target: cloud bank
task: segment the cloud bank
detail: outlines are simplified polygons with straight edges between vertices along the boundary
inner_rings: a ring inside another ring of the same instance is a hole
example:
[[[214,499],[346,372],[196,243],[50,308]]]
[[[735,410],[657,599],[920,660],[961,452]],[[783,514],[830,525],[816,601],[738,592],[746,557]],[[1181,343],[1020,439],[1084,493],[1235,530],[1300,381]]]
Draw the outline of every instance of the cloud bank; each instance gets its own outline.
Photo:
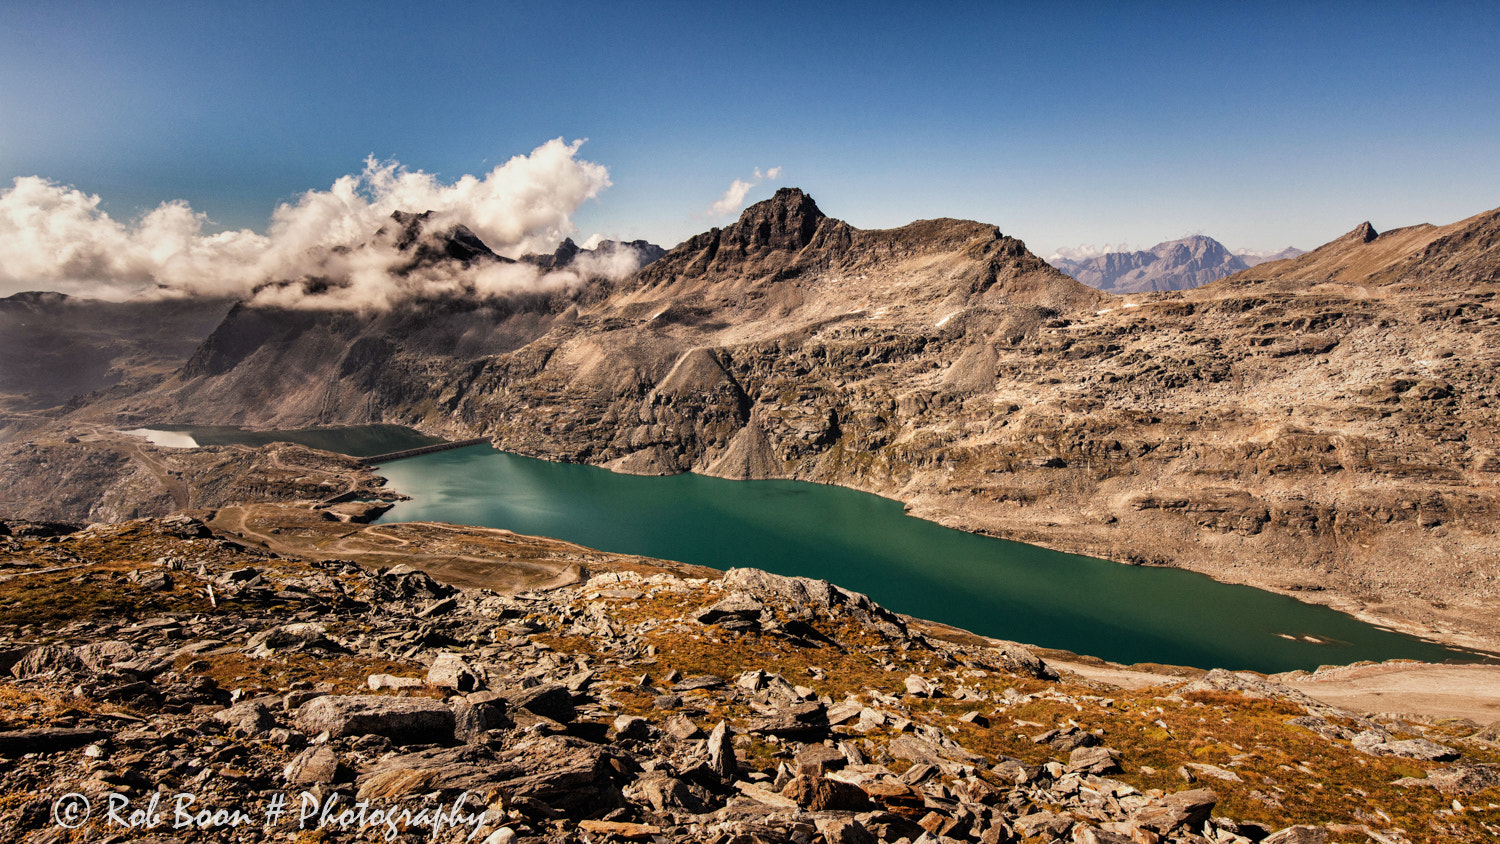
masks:
[[[775,179],[780,176],[782,168],[778,166],[763,172],[758,168],[754,169],[753,178],[749,181],[735,179],[721,197],[709,206],[706,216],[711,219],[717,219],[729,216],[739,211],[749,190],[766,179]]]
[[[392,161],[367,160],[361,173],[338,178],[327,191],[312,190],[274,210],[266,235],[247,230],[205,234],[209,219],[182,201],[166,202],[131,224],[116,220],[101,209],[99,197],[34,176],[16,178],[10,189],[0,193],[0,290],[51,289],[115,299],[137,294],[253,296],[258,303],[316,307],[384,307],[404,297],[464,291],[490,296],[570,286],[595,269],[623,276],[630,254],[584,263],[565,272],[543,274],[531,265],[484,262],[466,269],[453,265],[407,268],[411,255],[398,251],[392,237],[376,237],[394,211],[433,212],[424,230],[434,233],[464,224],[492,249],[505,257],[552,250],[562,238],[575,232],[571,214],[611,184],[606,167],[576,157],[582,141],[567,143],[558,137],[477,177],[468,174],[450,184]],[[309,295],[306,282],[319,279],[323,295]]]
[[[1109,253],[1138,251],[1131,248],[1127,243],[1122,242],[1117,244],[1105,244],[1101,247],[1090,244],[1083,244],[1077,247],[1062,247],[1044,259],[1049,263],[1058,260],[1081,261],[1097,257]]]

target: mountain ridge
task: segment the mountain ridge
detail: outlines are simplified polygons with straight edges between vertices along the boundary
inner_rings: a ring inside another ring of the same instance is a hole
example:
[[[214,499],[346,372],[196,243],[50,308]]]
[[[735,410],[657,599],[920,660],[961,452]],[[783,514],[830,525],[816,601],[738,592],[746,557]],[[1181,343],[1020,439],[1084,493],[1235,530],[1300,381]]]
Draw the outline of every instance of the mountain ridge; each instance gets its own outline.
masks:
[[[1448,291],[1461,291],[1472,284],[1500,281],[1500,208],[1441,226],[1424,223],[1379,232],[1367,221],[1339,238],[1291,260],[1250,268],[1237,280],[1245,282],[1275,282],[1314,279],[1324,282],[1384,286],[1417,284]]]
[[[456,437],[487,436],[508,451],[644,474],[691,471],[737,478],[790,478],[843,485],[903,500],[912,513],[947,525],[1123,562],[1178,566],[1324,603],[1378,622],[1455,644],[1495,649],[1500,640],[1497,518],[1500,514],[1500,393],[1489,374],[1500,364],[1500,313],[1493,300],[1496,284],[1464,261],[1496,245],[1485,214],[1432,231],[1418,227],[1328,244],[1301,258],[1258,266],[1196,289],[1117,297],[1078,284],[988,224],[935,219],[888,230],[861,231],[826,215],[800,191],[779,192],[729,226],[691,238],[633,277],[527,298],[415,302],[397,313],[300,316],[242,309],[225,325],[266,323],[213,372],[187,369],[151,389],[81,408],[73,421],[99,414],[121,424],[175,421],[278,427],[389,422]]]
[[[1087,285],[1116,294],[1128,294],[1190,289],[1249,268],[1250,264],[1212,238],[1201,235],[1192,235],[1177,240],[1160,243],[1148,250],[1132,252],[1111,252],[1085,259],[1052,258],[1052,264]]]

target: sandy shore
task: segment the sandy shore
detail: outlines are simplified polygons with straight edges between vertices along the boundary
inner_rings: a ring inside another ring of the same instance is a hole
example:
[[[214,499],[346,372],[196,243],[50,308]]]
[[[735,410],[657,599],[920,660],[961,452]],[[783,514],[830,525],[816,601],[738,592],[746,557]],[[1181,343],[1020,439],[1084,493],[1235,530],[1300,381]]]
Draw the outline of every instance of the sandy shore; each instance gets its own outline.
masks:
[[[1486,725],[1500,720],[1500,665],[1443,665],[1406,661],[1325,669],[1315,673],[1295,672],[1269,677],[1328,704],[1367,714],[1415,715],[1430,718],[1462,718]],[[1077,675],[1088,680],[1133,689],[1179,682],[1178,678],[1116,666],[1103,666],[1048,659],[1048,664],[1057,670]]]

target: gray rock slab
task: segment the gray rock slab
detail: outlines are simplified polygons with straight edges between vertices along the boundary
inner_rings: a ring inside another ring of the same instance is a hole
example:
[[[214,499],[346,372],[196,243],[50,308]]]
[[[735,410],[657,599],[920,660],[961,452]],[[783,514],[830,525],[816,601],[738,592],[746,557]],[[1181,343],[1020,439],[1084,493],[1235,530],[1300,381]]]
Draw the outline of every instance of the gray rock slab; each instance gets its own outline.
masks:
[[[320,696],[297,709],[296,720],[297,727],[308,735],[317,735],[326,731],[335,736],[382,735],[400,744],[453,741],[455,722],[454,713],[441,701],[425,698],[401,698],[378,695]]]

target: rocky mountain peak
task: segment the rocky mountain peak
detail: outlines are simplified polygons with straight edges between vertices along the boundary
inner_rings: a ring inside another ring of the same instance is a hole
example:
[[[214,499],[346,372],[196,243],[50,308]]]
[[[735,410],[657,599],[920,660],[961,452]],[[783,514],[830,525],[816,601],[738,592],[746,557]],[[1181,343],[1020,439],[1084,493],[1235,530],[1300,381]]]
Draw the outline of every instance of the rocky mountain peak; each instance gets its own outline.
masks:
[[[525,263],[529,263],[545,269],[559,269],[571,264],[581,251],[579,246],[570,238],[565,238],[551,254],[528,253],[522,256],[520,260]]]
[[[459,223],[434,231],[432,210],[416,213],[395,210],[390,217],[400,229],[394,232],[383,226],[376,236],[393,237],[394,244],[399,251],[412,253],[412,262],[402,269],[407,272],[418,266],[429,265],[445,260],[454,260],[466,264],[487,260],[506,262],[510,260],[496,254],[468,227]]]
[[[624,253],[633,253],[639,267],[648,265],[666,253],[662,247],[643,240],[624,242],[612,240],[600,240],[592,249],[581,247],[570,238],[565,238],[551,254],[527,253],[520,258],[520,262],[529,263],[546,270],[559,270],[571,267],[578,259],[590,256],[607,258]]]
[[[1147,251],[1113,252],[1081,260],[1054,258],[1052,264],[1084,284],[1117,294],[1191,289],[1248,268],[1248,264],[1213,238],[1202,235],[1191,236],[1158,244]]]
[[[1218,256],[1231,254],[1219,241],[1204,235],[1192,235],[1173,241],[1165,242],[1153,247],[1150,251],[1158,255],[1165,255],[1175,253],[1197,256]]]
[[[797,188],[781,188],[769,199],[755,204],[746,209],[735,224],[725,231],[725,243],[751,248],[769,248],[796,252],[811,242],[820,221],[826,217],[809,195]]]
[[[1379,232],[1367,221],[1362,223],[1346,235],[1339,239],[1341,241],[1356,241],[1364,243],[1369,243],[1379,237]]]

